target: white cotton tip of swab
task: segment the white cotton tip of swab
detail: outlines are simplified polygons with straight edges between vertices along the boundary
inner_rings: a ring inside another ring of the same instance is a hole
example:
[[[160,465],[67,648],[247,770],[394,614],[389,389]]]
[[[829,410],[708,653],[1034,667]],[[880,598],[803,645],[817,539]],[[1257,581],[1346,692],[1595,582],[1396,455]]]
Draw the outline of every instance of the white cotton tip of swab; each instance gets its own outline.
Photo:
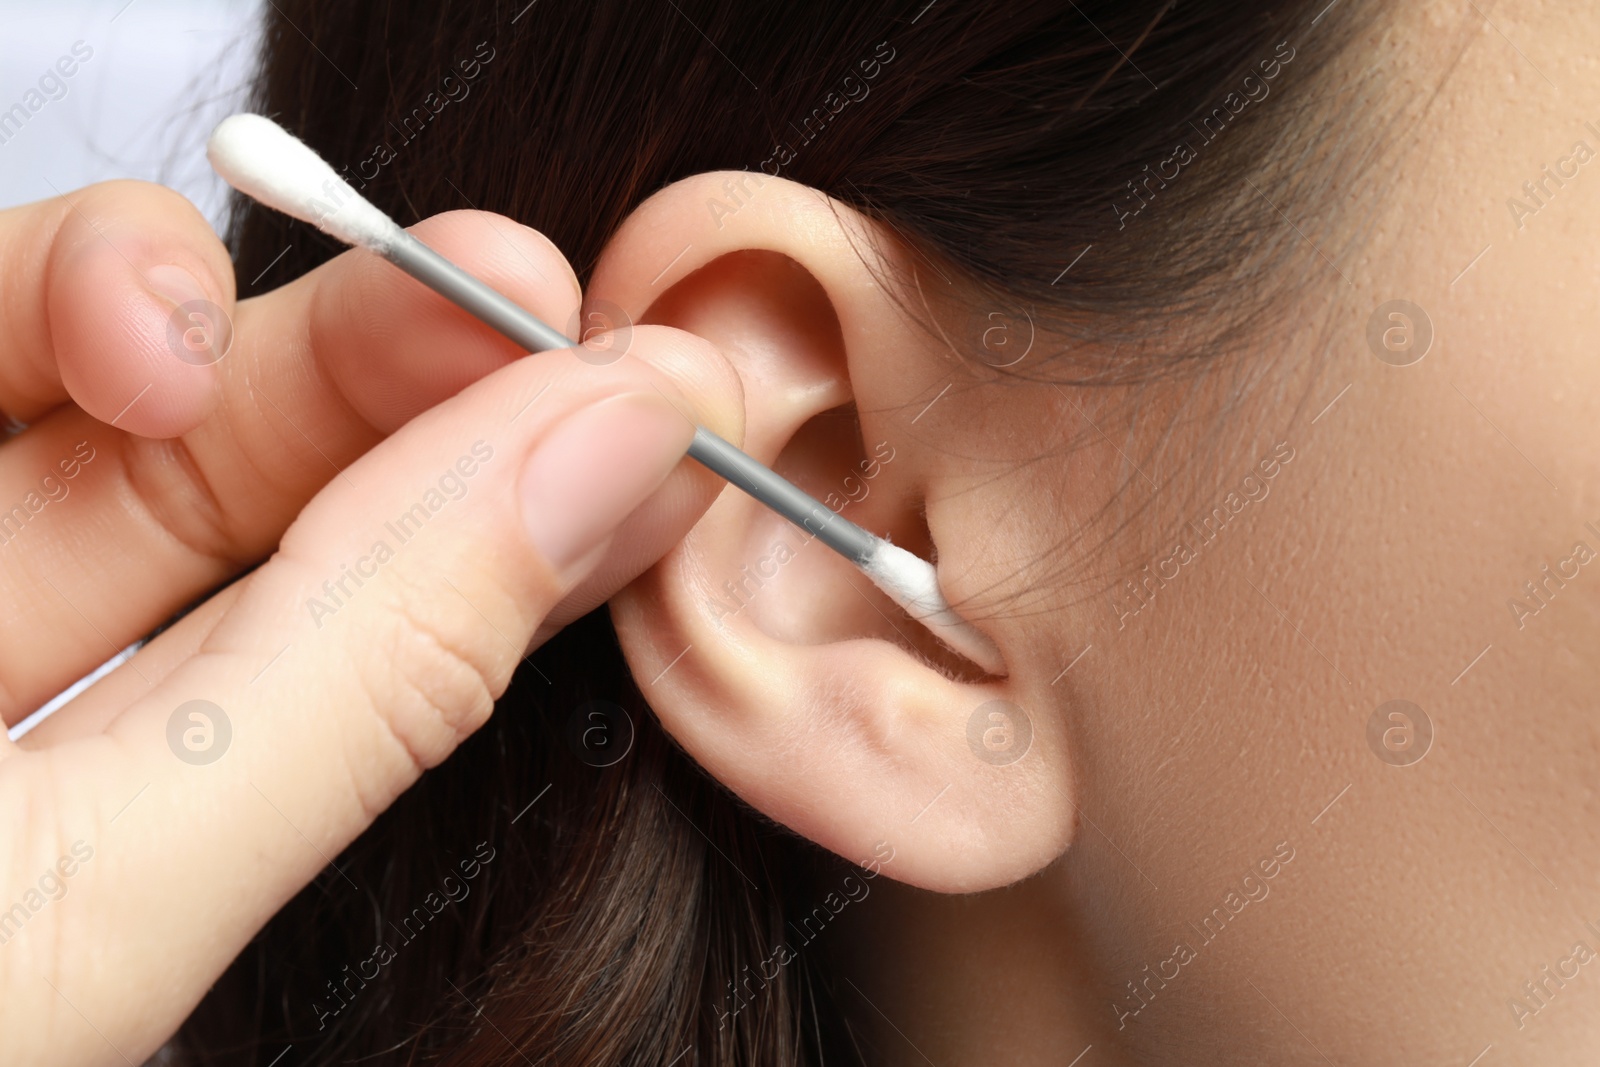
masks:
[[[405,238],[405,231],[361,196],[315,151],[269,118],[244,112],[227,118],[216,127],[208,140],[207,157],[215,171],[236,189],[263,204],[311,224],[343,242],[386,254]]]
[[[246,112],[229,117],[217,126],[208,141],[207,156],[215,171],[236,189],[265,205],[313,225],[345,243],[366,248],[386,257],[404,247],[409,235],[377,208],[364,199],[317,153],[272,120]],[[1004,662],[994,642],[955,613],[941,592],[933,565],[881,539],[859,566],[878,587],[949,646],[992,675],[1006,674]]]
[[[924,624],[952,649],[960,653],[991,675],[1004,676],[1007,669],[998,649],[987,636],[967,622],[952,609],[940,590],[934,566],[912,553],[886,541],[880,541],[861,565],[863,572],[910,615]]]

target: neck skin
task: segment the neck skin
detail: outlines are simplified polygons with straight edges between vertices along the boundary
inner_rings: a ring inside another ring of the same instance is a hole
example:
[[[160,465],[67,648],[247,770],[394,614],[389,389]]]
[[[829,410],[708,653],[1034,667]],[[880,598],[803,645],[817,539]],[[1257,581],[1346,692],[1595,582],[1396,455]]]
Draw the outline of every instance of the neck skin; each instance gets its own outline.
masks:
[[[870,1062],[896,1067],[988,1067],[1000,1059],[1017,1067],[1066,1067],[1091,1044],[1094,1049],[1077,1067],[1123,1067],[1133,1062],[1121,1054],[1103,989],[1080,964],[1073,918],[1062,903],[1060,864],[1034,878],[1001,890],[974,896],[935,895],[880,878],[873,883],[871,896],[842,914],[838,936],[830,945],[832,965],[837,976],[840,1003]]]

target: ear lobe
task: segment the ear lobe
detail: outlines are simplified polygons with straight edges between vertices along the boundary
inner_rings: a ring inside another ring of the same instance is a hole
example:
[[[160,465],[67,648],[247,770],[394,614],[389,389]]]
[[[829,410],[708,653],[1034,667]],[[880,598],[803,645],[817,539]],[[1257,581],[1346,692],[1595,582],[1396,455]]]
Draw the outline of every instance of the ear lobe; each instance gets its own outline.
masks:
[[[1054,715],[1024,712],[1017,697],[1026,678],[976,679],[842,557],[738,492],[725,491],[686,540],[613,602],[613,618],[635,678],[666,728],[702,766],[759,810],[847,859],[917,886],[968,892],[1003,885],[1037,871],[1067,848],[1075,822],[1064,729]],[[587,300],[610,302],[639,321],[690,330],[717,345],[741,375],[747,407],[744,449],[852,520],[922,555],[934,551],[921,511],[927,471],[909,434],[893,439],[885,419],[858,415],[892,406],[883,352],[932,359],[926,335],[904,320],[855,249],[871,245],[870,222],[809,189],[771,177],[734,211],[708,212],[706,202],[726,193],[730,180],[719,174],[686,179],[651,198],[619,231],[597,267]]]

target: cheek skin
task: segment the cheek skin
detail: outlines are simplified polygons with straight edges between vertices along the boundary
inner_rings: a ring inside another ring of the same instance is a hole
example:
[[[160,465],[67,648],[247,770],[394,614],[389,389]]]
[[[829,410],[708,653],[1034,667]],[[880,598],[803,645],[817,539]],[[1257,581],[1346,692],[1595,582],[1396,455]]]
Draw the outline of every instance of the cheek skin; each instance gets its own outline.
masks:
[[[1223,425],[1214,463],[1152,469],[1165,530],[1209,512],[1283,441],[1295,457],[1124,624],[1104,600],[1103,566],[1073,537],[1128,471],[1111,440],[1084,430],[1073,453],[1035,463],[1083,427],[1083,415],[1048,389],[984,385],[968,400],[951,464],[972,478],[931,492],[928,515],[946,555],[952,594],[1017,592],[993,627],[1031,659],[1040,709],[1060,719],[1096,826],[1053,873],[1063,899],[1086,915],[1082,953],[1099,964],[1105,1000],[1182,936],[1200,956],[1136,1024],[1150,1049],[1199,1034],[1267,1033],[1304,1053],[1285,1016],[1335,1062],[1463,1061],[1491,1042],[1512,1061],[1538,1047],[1545,1063],[1592,1062],[1600,1031],[1600,972],[1569,982],[1522,1030],[1507,1005],[1532,980],[1600,928],[1600,557],[1535,601],[1525,590],[1583,543],[1600,554],[1600,295],[1594,283],[1600,224],[1600,158],[1585,166],[1519,230],[1505,202],[1582,139],[1598,152],[1599,72],[1586,60],[1600,45],[1600,17],[1585,4],[1513,4],[1493,16],[1563,91],[1558,95],[1499,35],[1468,26],[1467,53],[1418,129],[1395,186],[1378,201],[1372,235],[1339,262],[1349,286],[1308,249],[1301,265],[1312,306],[1333,305],[1329,361],[1313,379],[1308,336],[1278,337],[1250,358],[1283,361],[1286,386]],[[1408,368],[1381,363],[1366,346],[1367,319],[1380,303],[1400,297],[1424,307],[1436,333],[1428,356]],[[1367,729],[1379,706],[1394,699],[1420,706],[1434,734],[1425,758],[1403,766],[1380,758]],[[1296,854],[1220,936],[1208,941],[1194,927],[1282,841]],[[1173,539],[1133,521],[1114,554],[1133,569],[1169,556]],[[1429,4],[1401,19],[1405,37],[1465,25]],[[1442,73],[1439,62],[1396,74],[1396,91],[1421,99]],[[1088,412],[1137,461],[1142,440],[1099,416],[1115,399]],[[1335,236],[1311,227],[1307,237],[1331,252]],[[1135,473],[1127,499],[1148,497]]]

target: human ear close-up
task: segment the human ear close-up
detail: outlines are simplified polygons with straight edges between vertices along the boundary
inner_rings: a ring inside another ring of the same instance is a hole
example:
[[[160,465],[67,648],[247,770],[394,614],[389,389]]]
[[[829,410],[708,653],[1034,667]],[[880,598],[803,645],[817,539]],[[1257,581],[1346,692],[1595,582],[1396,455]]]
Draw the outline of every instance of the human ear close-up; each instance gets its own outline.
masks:
[[[1600,9],[1581,0],[291,0],[256,6],[240,71],[203,149],[183,154],[235,190],[211,210],[148,182],[63,191],[54,162],[0,215],[0,1063],[290,1067],[293,1063],[562,1067],[1580,1067],[1600,1060]],[[77,103],[118,98],[61,72],[9,112],[0,96],[0,156],[30,150]],[[129,5],[117,25],[175,38],[174,5]],[[110,77],[117,39],[108,32],[75,77]]]
[[[808,531],[777,518],[743,494],[724,492],[690,537],[612,604],[619,635],[636,677],[651,677],[647,698],[669,732],[699,762],[756,809],[848,859],[865,861],[890,842],[896,859],[885,871],[898,880],[947,892],[993,888],[1033,873],[1062,853],[1072,829],[1071,772],[1057,720],[1034,721],[1021,710],[1043,698],[1035,658],[1003,620],[972,618],[996,642],[1010,669],[1005,678],[990,677],[948,650]],[[622,226],[598,264],[587,298],[639,322],[681,328],[712,341],[739,371],[745,400],[746,449],[843,516],[937,562],[940,584],[959,610],[980,611],[997,571],[981,554],[972,519],[985,507],[983,486],[953,489],[947,448],[962,446],[961,401],[974,377],[960,357],[896,300],[875,258],[893,234],[814,190],[781,178],[708,173],[683,180],[652,197]]]

